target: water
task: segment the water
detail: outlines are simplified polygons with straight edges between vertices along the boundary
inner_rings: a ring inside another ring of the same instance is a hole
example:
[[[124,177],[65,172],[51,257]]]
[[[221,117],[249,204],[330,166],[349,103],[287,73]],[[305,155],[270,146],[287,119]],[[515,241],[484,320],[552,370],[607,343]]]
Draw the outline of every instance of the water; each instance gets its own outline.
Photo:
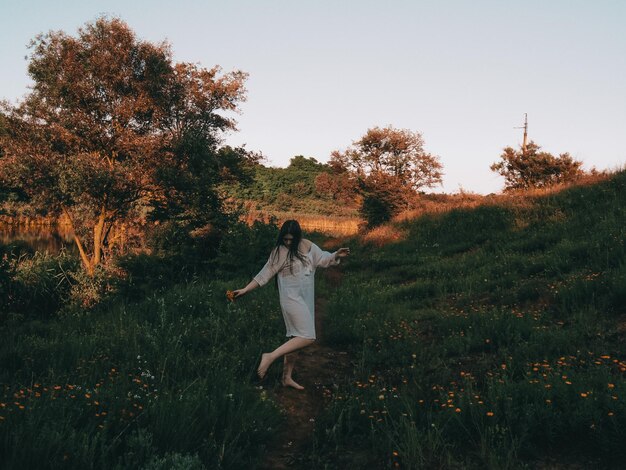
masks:
[[[26,245],[35,251],[54,253],[58,253],[61,249],[66,248],[73,249],[73,241],[70,231],[61,227],[40,226],[32,225],[28,226],[22,225],[0,225],[0,246],[20,242]]]
[[[34,251],[47,252],[53,254],[59,253],[64,248],[71,250],[76,249],[69,226],[65,225],[52,226],[48,225],[36,225],[32,224],[26,225],[14,224],[16,225],[5,224],[0,221],[0,247],[14,243],[23,243]],[[354,218],[343,218],[300,215],[299,216],[302,227],[305,231],[318,231],[333,236],[350,236],[357,233],[360,219]],[[283,220],[290,217],[295,217],[291,214],[281,214]],[[247,222],[251,223],[252,219]]]

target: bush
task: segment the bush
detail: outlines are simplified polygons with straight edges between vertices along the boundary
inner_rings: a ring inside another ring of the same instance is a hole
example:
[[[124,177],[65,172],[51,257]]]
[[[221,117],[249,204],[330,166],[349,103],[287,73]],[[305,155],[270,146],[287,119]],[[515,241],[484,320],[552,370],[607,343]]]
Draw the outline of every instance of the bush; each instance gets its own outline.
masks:
[[[517,151],[510,147],[505,148],[500,161],[491,165],[491,170],[505,177],[505,190],[539,188],[551,186],[555,184],[574,181],[582,175],[582,162],[574,160],[567,152],[556,157],[549,153],[540,151],[541,147],[531,141],[525,150]]]
[[[132,300],[140,299],[156,291],[160,291],[173,284],[181,282],[187,282],[193,278],[194,271],[175,256],[163,255],[151,255],[144,253],[139,253],[118,258],[116,262],[118,269],[124,273],[124,279],[118,279],[116,290],[120,296]]]
[[[5,255],[0,258],[0,299],[2,299],[2,304],[0,304],[0,312],[4,311],[8,307],[8,303],[12,289],[13,279],[13,269],[11,265],[8,261],[8,257]]]
[[[203,271],[207,266],[209,260],[215,257],[217,247],[225,229],[217,229],[211,226],[207,226],[199,228],[194,228],[191,223],[187,224],[179,221],[167,221],[151,229],[147,235],[146,243],[152,254],[162,258],[168,258],[168,262],[176,264],[180,269]]]
[[[0,295],[4,302],[1,306],[3,312],[23,314],[28,317],[48,317],[65,310],[89,309],[104,300],[107,295],[115,291],[124,275],[123,271],[114,265],[99,266],[92,277],[88,276],[77,258],[65,251],[55,255],[39,252],[27,256],[11,257],[5,253],[0,260]]]
[[[53,255],[46,253],[36,252],[33,256],[16,258],[12,260],[13,277],[8,303],[8,310],[17,313],[21,313],[31,316],[48,316],[53,314],[69,299],[72,285],[71,273],[81,269],[78,260],[63,250],[59,255]]]
[[[268,256],[276,241],[279,230],[274,221],[267,224],[256,221],[251,227],[241,222],[232,225],[221,241],[214,264],[216,270],[221,272],[249,276],[258,272],[267,260]]]
[[[361,216],[366,222],[369,227],[375,227],[391,220],[393,216],[399,213],[402,208],[406,206],[407,202],[407,192],[410,190],[403,186],[399,180],[392,176],[380,172],[378,173],[373,173],[360,181],[360,190],[363,198],[359,212]]]
[[[72,271],[67,274],[71,285],[68,301],[68,308],[73,309],[90,309],[104,300],[106,296],[116,291],[116,286],[124,274],[120,271],[114,269],[114,266],[100,266],[96,268],[93,276],[89,276],[83,269],[79,269]]]

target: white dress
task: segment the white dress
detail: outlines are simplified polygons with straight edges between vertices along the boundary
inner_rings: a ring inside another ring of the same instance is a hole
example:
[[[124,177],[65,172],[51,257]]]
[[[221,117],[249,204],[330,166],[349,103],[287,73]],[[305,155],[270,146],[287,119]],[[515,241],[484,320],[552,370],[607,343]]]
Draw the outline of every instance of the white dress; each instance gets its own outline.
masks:
[[[339,264],[340,260],[335,256],[336,252],[332,253],[321,250],[316,244],[312,243],[308,254],[301,253],[304,258],[304,262],[295,257],[291,266],[288,257],[288,250],[285,245],[273,250],[266,264],[254,279],[261,287],[269,282],[277,274],[280,303],[282,312],[286,327],[286,337],[296,336],[315,340],[314,279],[315,270],[319,267],[325,268],[330,266]]]

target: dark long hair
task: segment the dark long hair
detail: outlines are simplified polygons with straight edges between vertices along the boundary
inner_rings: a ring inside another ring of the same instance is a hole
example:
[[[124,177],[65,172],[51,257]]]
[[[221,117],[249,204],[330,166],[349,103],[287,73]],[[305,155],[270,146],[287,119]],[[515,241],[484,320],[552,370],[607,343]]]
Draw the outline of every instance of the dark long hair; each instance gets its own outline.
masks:
[[[289,250],[287,260],[291,270],[292,269],[294,258],[296,258],[305,263],[306,259],[298,250],[298,248],[302,239],[302,231],[299,223],[295,220],[288,220],[283,223],[280,229],[278,237],[273,251],[275,256],[278,256],[279,248],[284,245],[283,238],[288,234],[292,235],[293,239],[290,246],[286,248]]]

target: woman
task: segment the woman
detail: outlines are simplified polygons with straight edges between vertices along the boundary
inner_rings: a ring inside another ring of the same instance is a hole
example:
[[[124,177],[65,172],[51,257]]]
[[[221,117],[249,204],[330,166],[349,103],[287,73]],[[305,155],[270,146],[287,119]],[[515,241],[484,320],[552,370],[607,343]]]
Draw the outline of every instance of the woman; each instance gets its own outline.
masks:
[[[292,375],[296,359],[294,352],[312,344],[315,340],[314,295],[314,276],[316,268],[336,265],[350,252],[349,248],[341,248],[333,253],[326,252],[310,241],[302,238],[302,233],[299,223],[294,220],[288,220],[282,225],[276,244],[263,268],[245,288],[233,291],[234,297],[238,298],[258,287],[264,285],[276,275],[282,312],[287,331],[286,336],[292,338],[272,352],[263,354],[257,372],[260,379],[264,378],[270,365],[277,359],[284,355],[283,385],[301,390],[304,388],[293,380]]]

